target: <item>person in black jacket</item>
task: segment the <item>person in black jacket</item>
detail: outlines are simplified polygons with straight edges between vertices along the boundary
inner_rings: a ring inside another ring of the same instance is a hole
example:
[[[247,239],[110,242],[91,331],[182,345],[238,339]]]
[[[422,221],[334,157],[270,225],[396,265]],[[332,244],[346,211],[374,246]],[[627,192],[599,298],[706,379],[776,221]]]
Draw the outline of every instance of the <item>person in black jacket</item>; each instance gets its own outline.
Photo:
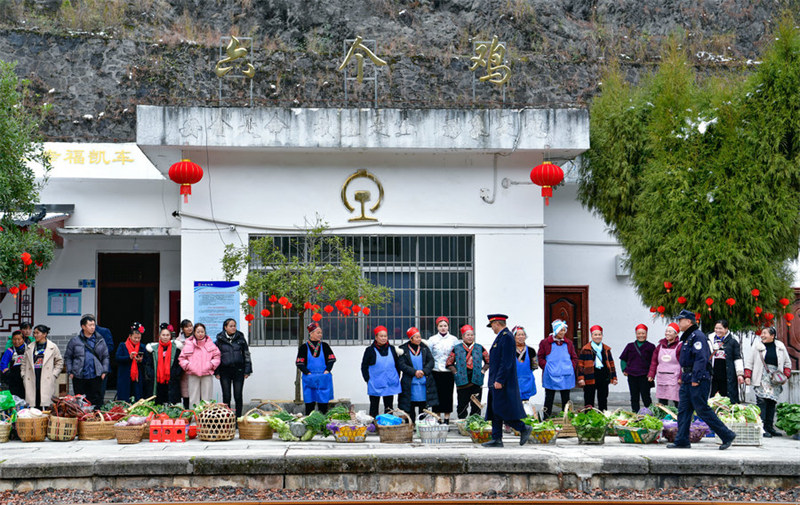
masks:
[[[411,419],[416,421],[416,415],[421,413],[425,408],[438,405],[438,396],[435,382],[433,378],[433,371],[435,364],[434,358],[428,346],[423,343],[420,332],[415,326],[406,331],[409,341],[399,347],[404,352],[399,355],[398,362],[399,368],[402,373],[401,385],[402,391],[398,398],[398,407],[410,415]]]
[[[396,351],[394,347],[388,343],[388,329],[383,326],[379,326],[374,329],[375,339],[373,343],[365,349],[361,365],[362,376],[368,385],[368,393],[370,401],[369,415],[374,418],[378,415],[379,403],[383,397],[384,412],[388,412],[393,408],[394,400],[394,395],[402,392],[399,375],[398,356],[403,351]]]
[[[306,416],[312,413],[316,406],[323,415],[328,412],[328,404],[333,398],[333,382],[331,372],[336,359],[332,350],[328,344],[321,341],[323,334],[321,326],[316,322],[312,322],[307,327],[309,334],[309,341],[299,346],[296,361],[296,366],[302,374],[303,394]]]
[[[237,330],[236,321],[231,318],[224,320],[223,331],[216,335],[216,344],[220,352],[220,364],[215,372],[215,376],[220,382],[224,403],[231,406],[231,387],[233,387],[233,396],[236,403],[235,410],[237,418],[242,416],[243,402],[243,388],[244,380],[252,374],[252,364],[248,344],[243,334]]]

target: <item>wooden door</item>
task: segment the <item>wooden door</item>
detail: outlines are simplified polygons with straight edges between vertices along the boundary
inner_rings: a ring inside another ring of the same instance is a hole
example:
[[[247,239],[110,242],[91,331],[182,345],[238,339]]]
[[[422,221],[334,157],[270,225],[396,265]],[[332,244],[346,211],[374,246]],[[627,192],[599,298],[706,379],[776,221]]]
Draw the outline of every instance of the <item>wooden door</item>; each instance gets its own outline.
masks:
[[[588,286],[545,286],[545,336],[552,332],[551,326],[552,320],[561,319],[567,322],[568,326],[567,337],[572,338],[577,353],[589,341],[588,328]]]
[[[800,370],[800,288],[794,288],[795,300],[790,307],[790,311],[795,317],[792,324],[788,327],[784,319],[780,319],[777,325],[778,333],[778,339],[785,344],[790,357],[791,368],[794,370]]]

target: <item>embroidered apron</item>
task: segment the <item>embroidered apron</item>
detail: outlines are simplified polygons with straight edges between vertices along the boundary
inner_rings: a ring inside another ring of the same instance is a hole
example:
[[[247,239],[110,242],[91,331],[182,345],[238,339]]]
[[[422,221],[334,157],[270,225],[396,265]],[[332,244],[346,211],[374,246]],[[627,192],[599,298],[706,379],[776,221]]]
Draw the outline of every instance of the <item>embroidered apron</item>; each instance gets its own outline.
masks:
[[[321,348],[318,356],[314,357],[310,347],[307,342],[308,350],[308,359],[307,368],[311,373],[308,375],[302,375],[303,393],[304,403],[329,403],[333,398],[333,386],[332,375],[325,373],[326,369],[325,358]]]
[[[427,399],[426,377],[424,376],[421,378],[413,377],[411,383],[411,393],[410,397],[412,402],[425,402]],[[423,366],[423,360],[421,351],[419,355],[410,354],[411,363],[415,370],[422,370]]]
[[[381,356],[377,349],[374,349],[376,360],[375,364],[369,367],[368,395],[373,396],[390,396],[401,393],[401,386],[391,350],[387,351],[387,356]]]
[[[530,358],[529,353],[526,349],[525,354],[525,358],[521,363],[517,358],[517,374],[521,399],[521,400],[526,401],[530,399],[530,397],[535,395],[537,391],[534,377],[530,365]]]
[[[554,342],[551,347],[551,351],[546,361],[546,365],[543,374],[543,387],[547,389],[556,390],[567,390],[575,387],[575,376],[567,344],[558,345]]]
[[[679,397],[680,386],[678,382],[681,374],[680,365],[677,358],[677,346],[670,348],[661,347],[658,357],[658,363],[656,371],[656,398],[678,401]]]

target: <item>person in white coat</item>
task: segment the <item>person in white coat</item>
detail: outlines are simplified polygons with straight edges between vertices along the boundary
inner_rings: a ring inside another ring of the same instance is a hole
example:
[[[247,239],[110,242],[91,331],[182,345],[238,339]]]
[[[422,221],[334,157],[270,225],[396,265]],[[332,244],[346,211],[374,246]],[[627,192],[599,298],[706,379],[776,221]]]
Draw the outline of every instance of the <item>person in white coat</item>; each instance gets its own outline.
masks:
[[[449,333],[449,319],[443,315],[436,319],[436,325],[438,332],[426,341],[434,359],[433,379],[436,386],[438,405],[434,406],[432,410],[443,415],[443,423],[448,425],[453,408],[454,375],[447,367],[447,361],[452,351],[459,342],[458,338]]]
[[[791,374],[791,367],[789,354],[784,344],[776,339],[777,330],[773,327],[768,327],[761,330],[761,342],[757,341],[747,357],[745,368],[745,383],[752,386],[757,400],[757,404],[761,410],[761,416],[764,426],[764,437],[781,436],[783,435],[774,428],[774,417],[778,398],[782,391],[782,384],[775,381],[774,372],[782,372],[786,378]]]

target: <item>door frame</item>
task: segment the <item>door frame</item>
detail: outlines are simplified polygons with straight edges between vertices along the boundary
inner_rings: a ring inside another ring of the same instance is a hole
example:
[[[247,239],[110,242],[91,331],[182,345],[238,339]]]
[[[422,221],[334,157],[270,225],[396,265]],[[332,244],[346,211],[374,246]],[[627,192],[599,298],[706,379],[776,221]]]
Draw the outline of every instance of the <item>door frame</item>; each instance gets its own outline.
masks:
[[[579,331],[580,341],[582,346],[586,344],[589,340],[588,328],[589,314],[589,285],[560,285],[558,286],[544,286],[544,335],[548,335],[552,332],[547,303],[547,295],[552,294],[564,294],[579,295],[581,299],[580,321],[576,331]],[[576,352],[580,351],[579,347]]]

